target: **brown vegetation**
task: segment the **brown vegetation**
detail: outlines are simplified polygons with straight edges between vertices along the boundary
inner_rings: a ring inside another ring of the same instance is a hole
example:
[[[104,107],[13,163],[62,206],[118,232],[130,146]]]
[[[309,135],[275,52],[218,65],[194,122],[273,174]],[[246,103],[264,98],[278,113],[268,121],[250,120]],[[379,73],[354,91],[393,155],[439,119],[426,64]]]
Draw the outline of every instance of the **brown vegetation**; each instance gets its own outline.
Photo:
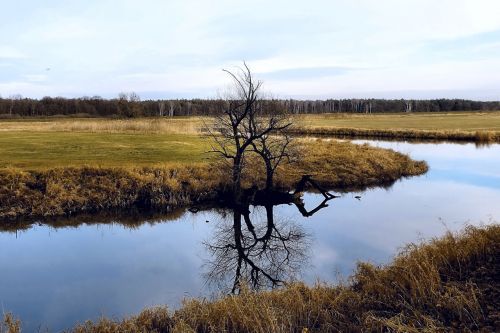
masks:
[[[387,266],[376,266],[366,263],[359,263],[356,271],[347,283],[336,286],[320,284],[310,287],[300,283],[294,283],[278,290],[259,292],[243,289],[239,296],[224,296],[217,300],[195,299],[185,300],[181,308],[172,313],[163,307],[144,310],[141,314],[119,321],[114,321],[104,318],[96,322],[87,322],[72,329],[74,333],[112,332],[347,332],[386,332],[407,332],[478,331],[491,332],[500,330],[500,278],[500,225],[496,224],[482,228],[468,227],[461,233],[456,235],[451,233],[423,244],[410,244]],[[6,317],[15,329],[7,332],[18,332],[13,317]]]
[[[3,121],[1,124],[0,132],[12,132],[27,131],[31,133],[36,132],[74,132],[107,133],[130,133],[153,134],[161,133],[172,134],[199,134],[206,118],[200,117],[189,117],[157,118],[110,119],[88,118],[73,119],[69,118],[59,118],[46,120],[40,119]]]
[[[110,209],[138,206],[160,209],[173,208],[213,199],[218,193],[226,191],[230,185],[227,177],[228,171],[218,165],[211,165],[204,163],[169,164],[162,167],[120,168],[80,167],[57,168],[45,170],[25,170],[14,168],[0,169],[0,219],[4,220],[24,217],[31,218],[94,212]],[[275,181],[277,186],[284,189],[291,189],[303,174],[311,174],[323,186],[336,189],[341,189],[388,184],[404,176],[418,175],[428,171],[425,162],[411,160],[408,156],[389,150],[344,142],[315,140],[301,144],[300,158],[290,164],[280,166]],[[262,187],[265,172],[258,171],[261,164],[256,163],[255,168],[249,167],[242,180],[243,188],[258,184]]]

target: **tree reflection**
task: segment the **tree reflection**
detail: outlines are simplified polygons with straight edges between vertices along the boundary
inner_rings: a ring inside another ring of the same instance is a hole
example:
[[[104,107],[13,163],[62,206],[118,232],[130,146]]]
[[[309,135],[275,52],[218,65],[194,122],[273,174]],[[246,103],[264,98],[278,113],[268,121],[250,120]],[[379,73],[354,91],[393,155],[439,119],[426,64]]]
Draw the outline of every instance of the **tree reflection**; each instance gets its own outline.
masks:
[[[243,283],[254,289],[274,288],[294,279],[309,257],[309,250],[310,238],[300,225],[293,221],[287,220],[280,216],[275,216],[274,212],[275,202],[269,201],[265,204],[254,206],[254,211],[250,212],[250,204],[233,208],[231,212],[223,217],[223,221],[217,223],[213,238],[205,244],[211,258],[206,263],[206,277],[209,284],[216,285],[219,290],[238,294]],[[288,203],[293,203],[305,217],[310,216],[321,209],[327,207],[327,202],[333,198],[327,198],[314,209],[307,211],[302,200],[298,199]]]

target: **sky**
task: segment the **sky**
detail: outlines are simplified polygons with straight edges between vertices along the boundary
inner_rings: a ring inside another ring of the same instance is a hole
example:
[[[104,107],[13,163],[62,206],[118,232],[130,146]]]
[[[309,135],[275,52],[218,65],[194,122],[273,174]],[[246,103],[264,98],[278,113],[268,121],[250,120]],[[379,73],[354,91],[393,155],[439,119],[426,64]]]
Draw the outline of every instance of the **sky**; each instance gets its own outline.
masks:
[[[2,0],[0,14],[0,95],[4,97],[20,94],[25,97],[61,96],[65,97],[98,96],[113,98],[121,92],[136,92],[142,99],[157,98],[212,98],[231,81],[222,69],[236,70],[245,60],[256,77],[264,82],[264,89],[275,97],[307,99],[348,98],[461,98],[481,100],[500,100],[500,0],[392,0],[262,1],[214,0],[210,1],[174,0],[18,0],[14,1]]]

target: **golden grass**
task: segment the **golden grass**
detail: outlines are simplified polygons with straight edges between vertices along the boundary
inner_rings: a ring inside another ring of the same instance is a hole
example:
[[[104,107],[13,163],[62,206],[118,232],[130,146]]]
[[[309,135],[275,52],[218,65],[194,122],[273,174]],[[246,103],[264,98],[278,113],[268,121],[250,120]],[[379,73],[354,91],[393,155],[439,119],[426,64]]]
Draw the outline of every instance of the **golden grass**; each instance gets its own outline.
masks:
[[[482,131],[500,131],[500,111],[492,111],[490,112],[440,112],[418,113],[387,113],[365,114],[349,114],[343,113],[298,115],[295,119],[298,126],[303,127],[325,127],[348,128],[383,130],[397,130],[450,131],[465,131],[469,132]]]
[[[295,117],[296,125],[292,132],[301,135],[315,135],[349,137],[354,138],[358,137],[373,138],[429,140],[442,140],[463,141],[484,143],[493,142],[500,142],[500,112],[457,112],[455,113],[421,113],[399,114],[371,114],[367,115],[345,114],[301,115]]]
[[[90,118],[83,118],[71,119],[67,118],[55,119],[35,119],[12,121],[0,121],[0,132],[17,132],[21,131],[36,132],[79,132],[102,133],[140,133],[149,134],[153,133],[172,134],[199,134],[204,124],[205,119],[209,121],[209,118],[199,117],[176,117],[174,118],[144,118],[122,119]]]
[[[478,228],[470,226],[458,234],[447,233],[444,237],[419,244],[409,244],[388,265],[382,266],[359,262],[357,269],[348,282],[338,285],[317,284],[309,287],[302,283],[292,283],[281,289],[257,292],[246,288],[238,296],[223,296],[216,300],[198,299],[186,299],[179,310],[170,313],[165,307],[147,309],[138,315],[118,321],[103,318],[95,322],[89,321],[70,330],[75,333],[114,332],[253,332],[419,332],[478,331],[491,332],[499,330],[500,282],[497,275],[500,268],[500,224]]]
[[[11,168],[0,169],[0,219],[15,219],[23,217],[33,218],[94,212],[111,209],[129,208],[136,206],[159,209],[174,208],[213,199],[228,188],[228,170],[218,164],[210,163],[167,163],[162,166],[140,167],[64,167],[34,170]],[[341,189],[389,184],[402,177],[421,174],[428,170],[425,162],[412,160],[406,155],[390,150],[346,142],[315,140],[311,142],[302,142],[299,146],[299,158],[295,162],[282,166],[276,177],[277,186],[286,189],[292,188],[303,174],[312,174],[317,181],[325,187]],[[258,169],[262,166],[253,165],[245,169],[250,171],[244,175],[243,185],[249,187],[254,184],[262,187],[264,174]]]
[[[0,333],[20,333],[21,331],[21,324],[20,320],[13,317],[12,314],[8,313],[4,315],[3,321],[4,322],[0,323]]]

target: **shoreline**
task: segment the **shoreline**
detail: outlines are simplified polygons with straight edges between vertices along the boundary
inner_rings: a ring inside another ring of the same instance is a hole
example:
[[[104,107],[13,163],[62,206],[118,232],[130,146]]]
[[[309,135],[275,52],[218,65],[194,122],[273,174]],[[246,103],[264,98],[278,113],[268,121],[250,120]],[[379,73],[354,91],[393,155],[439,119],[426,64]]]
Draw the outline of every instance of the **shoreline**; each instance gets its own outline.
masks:
[[[455,130],[451,131],[415,130],[387,129],[372,129],[350,128],[318,127],[297,127],[290,130],[294,135],[303,135],[328,136],[341,138],[358,139],[377,139],[400,140],[444,141],[445,142],[471,142],[481,144],[500,143],[500,132],[494,131],[461,131]]]

